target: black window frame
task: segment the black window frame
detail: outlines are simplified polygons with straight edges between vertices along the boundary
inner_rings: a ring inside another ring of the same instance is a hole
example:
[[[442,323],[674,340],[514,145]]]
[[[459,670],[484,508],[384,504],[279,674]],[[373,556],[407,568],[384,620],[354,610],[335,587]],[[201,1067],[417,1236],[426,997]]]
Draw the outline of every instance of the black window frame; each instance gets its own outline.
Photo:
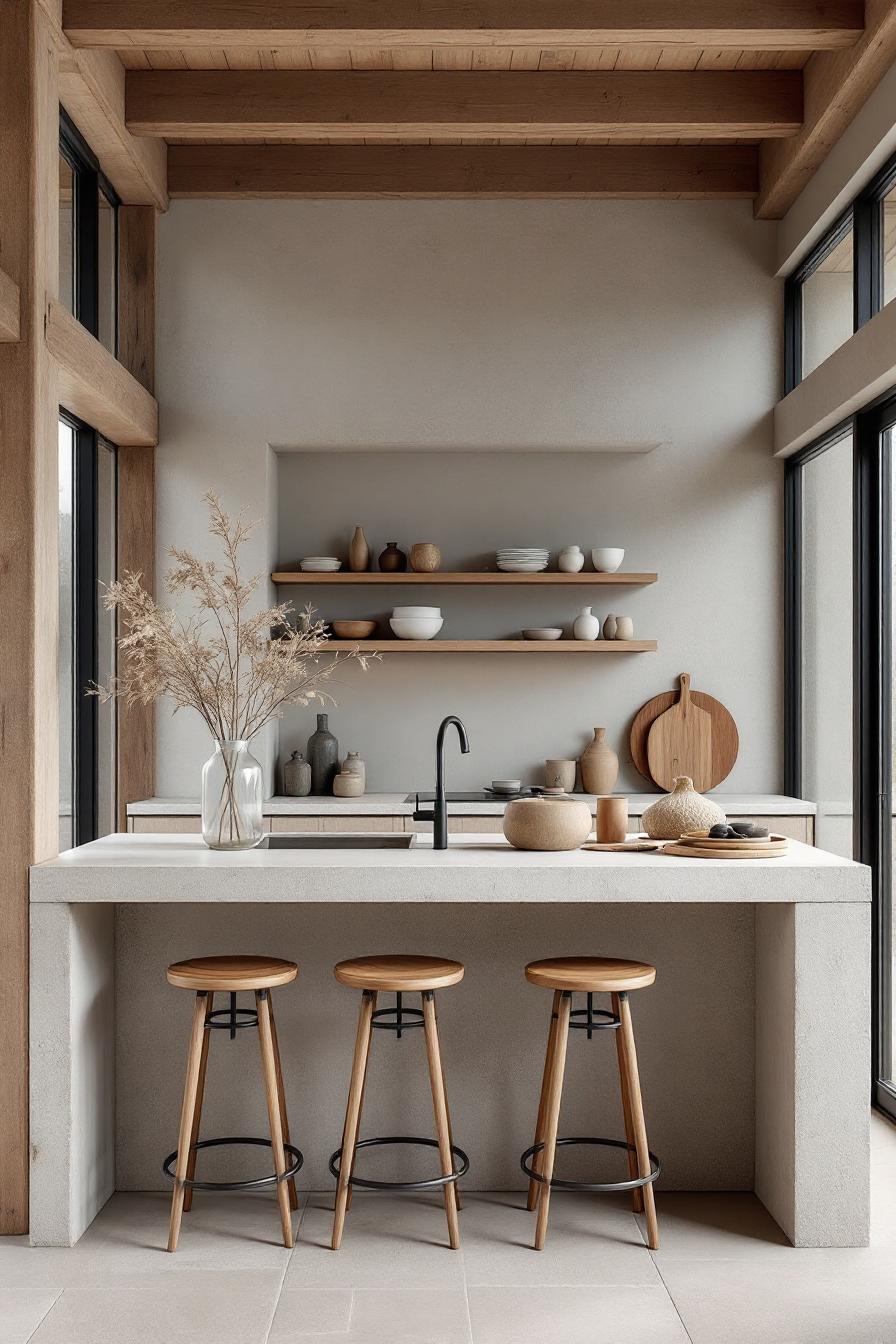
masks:
[[[113,211],[114,247],[116,262],[112,279],[114,298],[114,327],[111,354],[118,356],[118,263],[119,231],[118,214],[120,199],[111,184],[102,172],[93,152],[64,110],[60,108],[59,151],[73,172],[73,276],[74,316],[94,337],[99,337],[99,192],[106,197]]]
[[[853,332],[857,331],[883,308],[883,253],[882,202],[896,183],[896,155],[894,155],[838,217],[795,270],[785,279],[784,300],[784,394],[793,390],[803,379],[803,285],[852,228],[853,246]]]

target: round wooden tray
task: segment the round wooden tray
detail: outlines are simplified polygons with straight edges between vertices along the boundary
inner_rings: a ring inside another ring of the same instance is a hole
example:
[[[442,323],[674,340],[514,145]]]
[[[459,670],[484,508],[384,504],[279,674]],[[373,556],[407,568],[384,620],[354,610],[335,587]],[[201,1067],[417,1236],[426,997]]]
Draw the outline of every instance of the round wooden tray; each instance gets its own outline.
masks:
[[[730,842],[731,848],[707,848],[694,844],[673,842],[666,845],[662,852],[676,856],[696,858],[733,860],[772,858],[783,857],[787,851],[786,843],[782,845],[743,847],[735,847],[735,842]]]
[[[637,840],[611,843],[587,842],[582,846],[582,849],[599,852],[653,852],[662,848],[664,842],[650,839]]]
[[[772,833],[764,837],[741,837],[737,839],[710,837],[707,830],[683,832],[678,842],[695,845],[704,848],[726,848],[739,847],[743,848],[759,846],[770,847],[786,846],[786,837]]]

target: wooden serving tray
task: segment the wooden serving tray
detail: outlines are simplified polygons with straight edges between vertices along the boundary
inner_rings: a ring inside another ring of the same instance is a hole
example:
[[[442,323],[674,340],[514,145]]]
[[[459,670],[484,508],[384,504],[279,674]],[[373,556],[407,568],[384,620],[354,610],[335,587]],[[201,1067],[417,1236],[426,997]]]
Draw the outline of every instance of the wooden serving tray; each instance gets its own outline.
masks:
[[[680,842],[674,842],[664,846],[663,853],[683,857],[732,860],[770,858],[783,857],[787,851],[786,844],[763,845],[745,847],[739,846],[734,842],[729,842],[730,848],[708,848],[696,844]]]
[[[707,830],[682,833],[677,843],[696,845],[703,848],[729,848],[733,847],[750,848],[757,846],[774,847],[786,847],[787,840],[785,836],[772,833],[764,837],[741,837],[737,839],[710,837]]]
[[[656,840],[643,839],[639,840],[611,843],[588,842],[583,845],[582,849],[598,852],[655,852],[662,848],[664,842]]]

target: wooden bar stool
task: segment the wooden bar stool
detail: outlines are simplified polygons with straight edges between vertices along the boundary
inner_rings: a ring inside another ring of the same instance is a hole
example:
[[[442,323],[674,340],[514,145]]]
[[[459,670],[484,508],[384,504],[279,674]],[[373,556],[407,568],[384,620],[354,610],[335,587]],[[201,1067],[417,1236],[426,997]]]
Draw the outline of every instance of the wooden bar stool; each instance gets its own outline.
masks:
[[[530,963],[524,970],[527,981],[554,990],[552,1010],[534,1143],[521,1157],[522,1169],[530,1178],[527,1208],[538,1208],[535,1249],[542,1250],[546,1236],[551,1188],[597,1191],[631,1191],[634,1211],[646,1213],[648,1247],[658,1249],[658,1231],[653,1186],[662,1169],[659,1159],[648,1148],[628,993],[655,983],[656,969],[647,963],[614,959],[586,957],[547,959]],[[615,1031],[626,1140],[587,1137],[561,1138],[557,1136],[569,1028],[585,1029],[589,1041],[595,1031]],[[584,1183],[557,1179],[553,1175],[556,1147],[582,1144],[623,1149],[627,1152],[630,1180],[610,1183]],[[610,993],[612,1011],[593,1008],[593,994]],[[572,993],[585,992],[587,1006],[572,1010]]]
[[[453,1143],[437,1029],[434,991],[459,983],[465,973],[462,963],[429,956],[387,955],[361,957],[336,964],[333,975],[343,984],[362,991],[362,996],[342,1142],[341,1146],[330,1158],[329,1169],[338,1180],[331,1248],[338,1250],[341,1244],[345,1218],[353,1186],[381,1190],[421,1190],[442,1187],[451,1249],[459,1248],[458,1211],[461,1201],[454,1184],[470,1168],[466,1154]],[[393,1031],[399,1040],[405,1030],[420,1026],[424,1029],[437,1139],[396,1136],[358,1140],[370,1045],[374,1029]],[[438,1148],[441,1176],[432,1179],[409,1182],[385,1182],[358,1177],[353,1173],[359,1148],[408,1144]],[[381,992],[396,993],[396,1006],[377,1010],[377,996]],[[422,1009],[405,1007],[402,996],[407,992],[421,992]]]
[[[218,1190],[254,1189],[276,1183],[284,1245],[292,1248],[293,1240],[290,1211],[299,1207],[294,1177],[304,1161],[302,1153],[290,1143],[284,1088],[270,989],[295,981],[299,969],[294,962],[273,958],[245,955],[198,958],[169,965],[166,976],[171,985],[196,990],[177,1149],[163,1163],[163,1172],[174,1180],[168,1246],[170,1252],[176,1251],[183,1212],[191,1210],[193,1189]],[[233,1040],[238,1029],[258,1027],[270,1133],[270,1139],[234,1137],[198,1141],[211,1030],[227,1030]],[[195,1180],[196,1160],[198,1150],[237,1144],[272,1148],[275,1174],[251,1180],[224,1182]],[[254,991],[255,1009],[237,1007],[236,998],[239,991]],[[229,1007],[214,1010],[215,992],[229,993]]]

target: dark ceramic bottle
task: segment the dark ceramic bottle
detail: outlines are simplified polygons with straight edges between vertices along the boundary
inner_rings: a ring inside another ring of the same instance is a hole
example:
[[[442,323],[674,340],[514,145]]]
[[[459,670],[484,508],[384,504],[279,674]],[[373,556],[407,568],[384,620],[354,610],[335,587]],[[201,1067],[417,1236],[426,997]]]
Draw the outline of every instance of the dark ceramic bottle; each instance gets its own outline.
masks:
[[[389,541],[384,551],[380,554],[378,562],[380,571],[385,572],[404,572],[407,568],[407,556],[398,546],[396,541]]]
[[[309,739],[307,747],[307,758],[311,768],[311,792],[315,795],[328,795],[332,793],[333,781],[339,770],[338,751],[338,741],[328,728],[328,714],[317,714],[317,729]]]

